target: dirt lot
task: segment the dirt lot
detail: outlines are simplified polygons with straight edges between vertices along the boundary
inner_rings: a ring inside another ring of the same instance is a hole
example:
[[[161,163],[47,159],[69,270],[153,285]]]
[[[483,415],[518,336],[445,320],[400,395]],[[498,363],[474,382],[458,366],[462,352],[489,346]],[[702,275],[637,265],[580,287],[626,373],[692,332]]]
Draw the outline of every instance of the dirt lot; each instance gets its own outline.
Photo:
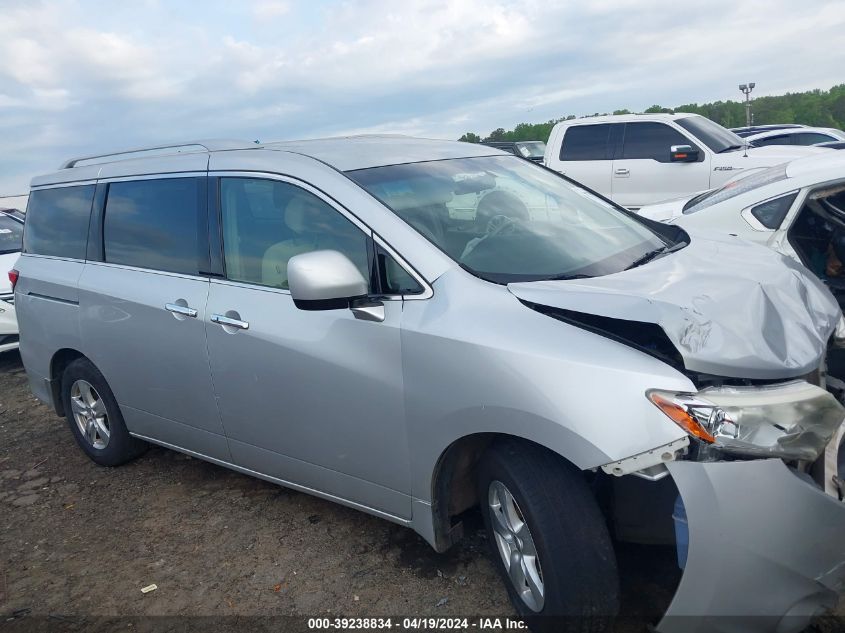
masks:
[[[157,447],[136,461],[119,468],[97,467],[78,450],[65,423],[31,396],[17,352],[0,356],[0,612],[6,625],[19,630],[54,629],[61,623],[74,630],[142,630],[153,621],[162,625],[155,630],[184,631],[187,618],[150,620],[145,616],[214,616],[215,627],[226,621],[235,629],[257,629],[259,621],[243,617],[336,615],[349,616],[514,616],[505,592],[485,554],[487,546],[477,517],[468,516],[469,538],[442,556],[409,530],[359,512],[292,491]],[[626,547],[619,556],[628,579],[624,587],[623,610],[626,614],[656,614],[670,596],[656,581],[675,572],[671,550]],[[642,624],[627,621],[619,626],[626,631],[643,630]],[[99,616],[136,616],[115,624]],[[834,631],[832,620],[814,627],[820,631]],[[155,582],[157,590],[143,595],[141,588]],[[279,620],[267,620],[269,628],[280,631]]]

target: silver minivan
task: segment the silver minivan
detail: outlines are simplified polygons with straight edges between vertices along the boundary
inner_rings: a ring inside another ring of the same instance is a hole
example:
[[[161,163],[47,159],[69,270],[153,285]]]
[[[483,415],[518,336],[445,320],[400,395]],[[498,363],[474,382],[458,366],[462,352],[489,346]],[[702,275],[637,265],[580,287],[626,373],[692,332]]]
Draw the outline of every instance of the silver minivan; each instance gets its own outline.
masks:
[[[399,137],[366,136],[260,145],[226,141],[183,144],[69,160],[58,172],[33,179],[26,219],[23,253],[13,273],[22,358],[34,393],[66,418],[78,444],[97,464],[116,466],[141,454],[150,442],[347,505],[412,528],[440,552],[460,539],[466,510],[480,507],[494,558],[516,609],[535,630],[608,631],[620,604],[615,546],[624,541],[673,544],[682,572],[658,631],[795,631],[836,602],[845,577],[845,521],[839,460],[845,410],[825,387],[825,355],[842,333],[840,309],[826,288],[797,263],[730,236],[703,237],[638,217],[552,171],[487,146]]]

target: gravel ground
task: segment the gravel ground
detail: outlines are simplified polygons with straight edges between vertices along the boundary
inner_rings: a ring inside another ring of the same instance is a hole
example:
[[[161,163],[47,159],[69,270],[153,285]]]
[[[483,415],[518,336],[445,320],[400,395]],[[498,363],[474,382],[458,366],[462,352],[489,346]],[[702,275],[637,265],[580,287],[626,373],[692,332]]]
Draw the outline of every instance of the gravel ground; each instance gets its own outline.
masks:
[[[162,625],[156,630],[185,630],[186,619],[148,618],[152,616],[212,616],[215,629],[225,622],[235,630],[257,630],[263,616],[514,616],[505,591],[486,555],[487,546],[477,515],[467,516],[468,537],[446,554],[437,554],[412,531],[350,509],[258,480],[155,446],[140,459],[118,468],[97,467],[78,449],[64,421],[32,398],[18,353],[0,354],[0,615],[0,628],[54,630],[63,622],[71,630],[141,630],[152,621]],[[619,551],[624,575],[623,613],[638,616],[657,615],[672,595],[661,581],[676,574],[671,549],[626,546]],[[621,632],[646,630],[640,622],[626,621],[617,626]],[[814,630],[835,632],[835,621],[822,621]],[[145,594],[140,589],[155,582],[158,590]],[[279,620],[270,620],[267,629],[280,630]],[[107,616],[136,618],[114,623]]]

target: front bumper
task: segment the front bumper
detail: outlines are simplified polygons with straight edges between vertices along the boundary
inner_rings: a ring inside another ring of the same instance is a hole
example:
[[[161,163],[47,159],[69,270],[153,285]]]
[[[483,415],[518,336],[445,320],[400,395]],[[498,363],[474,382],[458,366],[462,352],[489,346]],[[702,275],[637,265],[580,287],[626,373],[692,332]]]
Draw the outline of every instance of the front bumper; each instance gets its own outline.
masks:
[[[681,581],[669,608],[657,628],[662,633],[742,633],[769,632],[787,633],[801,631],[813,616],[835,606],[845,582],[845,505],[794,473],[779,458],[753,461],[711,462],[674,461],[667,464],[685,506],[689,528],[689,546],[687,562]]]
[[[0,294],[0,352],[18,348],[18,327],[14,305],[14,294]]]

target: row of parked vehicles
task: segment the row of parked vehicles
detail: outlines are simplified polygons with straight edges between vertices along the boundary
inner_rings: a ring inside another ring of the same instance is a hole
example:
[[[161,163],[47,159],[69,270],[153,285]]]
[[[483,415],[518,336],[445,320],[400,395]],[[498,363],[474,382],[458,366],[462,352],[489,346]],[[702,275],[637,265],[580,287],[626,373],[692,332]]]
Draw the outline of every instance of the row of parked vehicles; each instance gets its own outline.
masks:
[[[834,221],[843,190],[833,150],[746,147],[738,137],[699,116],[629,117],[567,122],[555,128],[540,167],[519,149],[378,135],[269,144],[208,141],[75,159],[32,182],[21,256],[10,275],[20,323],[21,353],[32,391],[67,421],[81,449],[98,464],[114,466],[136,458],[151,442],[356,508],[412,528],[440,552],[460,540],[466,511],[481,510],[494,559],[516,610],[537,631],[610,631],[619,606],[619,542],[674,544],[681,573],[667,578],[675,596],[656,624],[658,631],[800,631],[814,615],[835,605],[845,578],[845,511],[841,481],[844,408],[827,384],[826,359],[845,339],[845,324],[829,278],[837,248]],[[746,239],[750,230],[790,242],[803,265],[766,239]],[[789,231],[807,216],[818,232]],[[649,209],[647,204],[673,195],[685,200]],[[698,231],[708,215],[724,219]],[[797,150],[818,156],[793,162]]]

